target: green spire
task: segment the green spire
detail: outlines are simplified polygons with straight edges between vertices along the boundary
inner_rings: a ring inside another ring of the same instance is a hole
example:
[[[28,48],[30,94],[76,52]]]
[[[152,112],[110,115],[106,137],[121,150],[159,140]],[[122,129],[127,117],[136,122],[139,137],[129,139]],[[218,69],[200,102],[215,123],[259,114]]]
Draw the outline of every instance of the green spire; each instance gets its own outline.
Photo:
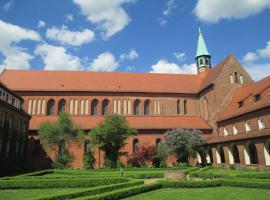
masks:
[[[199,35],[197,49],[196,58],[199,56],[210,56],[210,55],[206,46],[203,36],[202,32],[199,26]]]

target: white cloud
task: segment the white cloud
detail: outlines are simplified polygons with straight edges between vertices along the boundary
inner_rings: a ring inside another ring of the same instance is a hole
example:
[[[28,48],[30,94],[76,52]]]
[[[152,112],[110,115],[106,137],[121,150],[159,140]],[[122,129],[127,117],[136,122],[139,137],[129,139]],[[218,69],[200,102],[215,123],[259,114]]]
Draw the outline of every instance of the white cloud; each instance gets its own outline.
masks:
[[[207,22],[215,23],[222,19],[239,19],[247,17],[251,15],[255,15],[259,13],[263,10],[267,8],[270,8],[270,0],[198,0],[194,10],[195,15],[201,20]]]
[[[176,0],[169,0],[166,2],[166,6],[163,12],[163,15],[168,16],[172,14],[173,8],[174,10],[177,6],[176,2],[174,1]]]
[[[245,62],[250,62],[263,58],[270,58],[270,41],[268,41],[265,48],[256,50],[256,52],[249,52],[244,56],[242,60]]]
[[[135,49],[131,49],[129,53],[124,53],[120,55],[120,59],[121,61],[128,60],[132,60],[137,59],[139,55],[138,54]]]
[[[37,26],[37,28],[41,28],[46,26],[46,23],[44,21],[40,20],[39,19]]]
[[[248,52],[243,58],[243,61],[246,62],[251,62],[257,60],[259,58],[257,54],[252,52]]]
[[[65,14],[66,21],[67,23],[70,22],[74,21],[74,16],[71,14],[67,14],[66,16]]]
[[[265,77],[270,75],[270,63],[264,63],[262,64],[254,64],[246,65],[245,67],[248,72],[252,77],[253,79],[257,81]]]
[[[65,48],[64,48],[60,46],[56,46],[45,44],[41,44],[36,47],[35,52],[36,55],[40,55],[42,58],[45,66],[44,67],[45,70],[80,70],[82,67],[79,58],[68,53]]]
[[[184,52],[174,52],[173,55],[176,59],[180,61],[184,61],[186,58],[186,53]]]
[[[73,0],[74,3],[78,5],[81,9],[82,14],[85,15],[90,22],[96,25],[98,29],[102,31],[104,39],[108,38],[112,36],[118,32],[124,29],[130,21],[130,19],[128,15],[122,7],[122,4],[135,2],[135,0],[81,0]]]
[[[107,72],[114,71],[118,68],[119,64],[116,60],[114,56],[109,52],[105,52],[101,54],[90,63],[90,67],[89,70],[92,71],[105,71]]]
[[[0,66],[0,70],[4,68],[4,66],[7,66],[7,68],[12,69],[29,69],[30,67],[29,61],[33,58],[26,50],[19,46],[18,47],[18,43],[24,40],[28,40],[37,41],[41,40],[41,39],[38,33],[34,31],[26,29],[23,28],[0,20],[0,52],[5,58]]]
[[[89,29],[85,29],[81,31],[71,31],[65,26],[60,27],[62,28],[53,27],[47,30],[46,35],[47,38],[50,39],[58,41],[62,44],[66,44],[74,46],[78,46],[91,42],[94,38],[95,35],[94,32]]]
[[[134,71],[135,70],[135,66],[129,66],[125,69],[128,71]]]
[[[195,74],[197,73],[197,69],[195,64],[194,63],[190,64],[191,65],[186,64],[181,67],[174,63],[170,63],[166,60],[161,59],[155,64],[151,66],[151,70],[150,73],[162,73],[179,74]]]
[[[9,11],[12,6],[14,5],[14,1],[13,0],[9,0],[8,2],[3,5],[2,9],[5,11]]]
[[[158,20],[161,26],[165,26],[168,22],[168,21],[162,18],[159,18]]]

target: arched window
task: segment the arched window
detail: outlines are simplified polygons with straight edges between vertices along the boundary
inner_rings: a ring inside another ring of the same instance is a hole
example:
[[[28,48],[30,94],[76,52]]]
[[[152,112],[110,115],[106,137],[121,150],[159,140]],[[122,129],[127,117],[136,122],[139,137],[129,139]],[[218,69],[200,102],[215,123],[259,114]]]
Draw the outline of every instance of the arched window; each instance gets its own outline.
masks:
[[[97,115],[98,113],[98,101],[99,100],[96,99],[92,100],[91,105],[91,115]]]
[[[47,103],[47,115],[54,115],[54,109],[55,101],[52,99],[50,99]]]
[[[227,128],[224,128],[224,136],[228,136],[228,132]]]
[[[70,114],[73,114],[74,104],[74,102],[72,98],[70,101],[70,109],[69,107],[70,111]]]
[[[42,115],[45,115],[45,107],[46,103],[44,99],[42,101]]]
[[[61,112],[65,112],[66,101],[63,99],[61,99],[58,103],[58,114]]]
[[[244,84],[243,76],[241,74],[240,76],[240,83],[243,84]]]
[[[86,100],[85,103],[85,114],[88,114],[89,112],[89,100]]]
[[[265,128],[264,118],[263,120],[263,118],[259,118],[258,120],[258,124],[259,130],[261,130]]]
[[[180,99],[178,99],[177,102],[177,114],[180,114],[181,110],[181,106],[180,108],[181,105],[180,102],[181,104]]]
[[[140,108],[139,110],[140,104],[140,99],[139,101],[138,99],[134,101],[134,115],[139,115],[140,111],[139,112]]]
[[[185,98],[184,103],[184,114],[187,114],[188,110],[187,112],[187,100]]]
[[[131,114],[131,100],[128,100],[128,114]]]
[[[235,83],[236,83],[240,82],[238,80],[238,76],[237,72],[234,72]]]
[[[150,100],[146,100],[144,103],[144,115],[150,115]]]
[[[74,114],[77,115],[78,113],[78,108],[79,108],[78,104],[78,100],[76,99],[74,102]]]
[[[32,99],[29,99],[28,104],[28,114],[31,114],[32,112]]]
[[[161,143],[161,139],[159,138],[157,139],[156,140],[156,147],[159,147],[157,146]]]
[[[107,115],[108,113],[109,100],[105,99],[104,101],[103,99],[102,106],[102,115]]]
[[[133,142],[133,153],[137,152],[139,149],[139,140],[138,139],[134,139]]]
[[[37,114],[40,115],[41,113],[41,100],[39,98],[37,105]]]
[[[36,99],[34,99],[33,102],[32,114],[35,115],[36,113],[36,102],[37,104]]]
[[[238,130],[236,126],[233,126],[233,133],[234,135],[238,134]]]
[[[206,63],[204,64],[209,65],[209,61],[206,57],[205,62]]]
[[[85,107],[85,100],[81,100],[80,103],[80,114],[83,115],[85,110],[84,105]]]
[[[201,66],[203,63],[203,58],[202,57],[199,61]]]
[[[246,122],[245,125],[246,132],[247,132],[251,131],[251,127],[249,122]]]
[[[230,77],[230,81],[232,85],[234,82],[233,75],[231,73]]]

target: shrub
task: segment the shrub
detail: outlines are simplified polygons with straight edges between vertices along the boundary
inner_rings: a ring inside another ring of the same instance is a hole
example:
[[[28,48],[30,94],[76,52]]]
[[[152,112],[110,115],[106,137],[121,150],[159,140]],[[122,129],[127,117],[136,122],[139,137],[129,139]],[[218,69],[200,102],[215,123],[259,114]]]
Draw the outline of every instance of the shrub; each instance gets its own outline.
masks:
[[[143,193],[151,191],[162,188],[162,184],[158,183],[156,183],[154,184],[144,185],[131,187],[123,189],[117,190],[110,192],[98,195],[86,197],[79,198],[76,200],[116,200],[132,196]]]
[[[213,180],[195,181],[169,181],[167,180],[163,181],[159,181],[162,183],[163,187],[176,188],[197,188],[214,187],[220,186],[222,185],[221,181],[217,179],[218,180]]]
[[[129,180],[126,178],[109,178],[111,179],[105,178],[91,178],[93,179],[85,178],[80,178],[76,179],[72,178],[74,179],[50,179],[22,180],[0,180],[0,189],[22,189],[43,188],[50,188],[71,187],[91,187],[95,186],[112,184],[117,183],[127,182]]]
[[[77,192],[70,192],[63,194],[53,196],[51,195],[49,196],[36,199],[34,200],[56,200],[69,199],[74,198],[87,196],[94,195],[115,190],[129,187],[141,185],[145,182],[142,181],[129,181],[131,182],[115,184],[111,185],[103,186],[96,187],[85,190],[84,190]]]
[[[259,172],[255,173],[247,173],[239,174],[235,177],[243,178],[247,178],[260,179],[270,179],[270,173],[268,172]]]
[[[127,175],[130,177],[138,179],[142,179],[157,178],[164,178],[164,173],[139,173],[141,174],[137,174]]]

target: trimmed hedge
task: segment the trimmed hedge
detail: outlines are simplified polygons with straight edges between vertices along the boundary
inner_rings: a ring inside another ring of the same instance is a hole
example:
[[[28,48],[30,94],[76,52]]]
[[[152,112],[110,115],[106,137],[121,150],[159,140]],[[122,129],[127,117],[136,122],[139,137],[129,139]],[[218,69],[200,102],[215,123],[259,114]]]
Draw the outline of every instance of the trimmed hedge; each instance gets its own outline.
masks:
[[[158,178],[164,178],[164,173],[144,173],[140,174],[127,174],[128,177],[139,179],[143,179]]]
[[[248,173],[240,174],[236,175],[236,177],[243,178],[260,179],[270,179],[270,172],[258,172],[256,173]]]
[[[236,179],[232,180],[226,179],[224,180],[222,180],[222,185],[225,186],[240,187],[255,188],[270,189],[270,182],[254,182],[254,180],[234,180]]]
[[[161,184],[162,182],[163,187],[168,188],[197,188],[214,187],[221,186],[222,184],[221,180],[215,179],[217,180],[213,180],[195,181],[188,181],[180,180],[182,181],[165,180],[160,181]]]
[[[76,179],[72,178],[74,179],[41,179],[35,180],[37,179],[31,180],[0,180],[0,189],[24,189],[45,188],[51,188],[70,187],[90,187],[102,185],[114,184],[119,183],[128,182],[128,178],[94,178],[90,179],[84,178],[78,178]]]
[[[45,197],[32,199],[34,200],[61,200],[74,198],[87,196],[94,195],[106,192],[110,192],[110,191],[124,188],[141,185],[145,183],[142,181],[130,181],[130,182],[103,186],[94,187],[86,190],[85,189],[81,191],[77,192],[70,192],[53,196],[52,195]]]
[[[155,184],[144,185],[131,187],[123,189],[113,191],[102,194],[91,196],[76,198],[76,200],[116,200],[132,196],[143,193],[159,189],[163,188],[161,183],[153,183]]]

